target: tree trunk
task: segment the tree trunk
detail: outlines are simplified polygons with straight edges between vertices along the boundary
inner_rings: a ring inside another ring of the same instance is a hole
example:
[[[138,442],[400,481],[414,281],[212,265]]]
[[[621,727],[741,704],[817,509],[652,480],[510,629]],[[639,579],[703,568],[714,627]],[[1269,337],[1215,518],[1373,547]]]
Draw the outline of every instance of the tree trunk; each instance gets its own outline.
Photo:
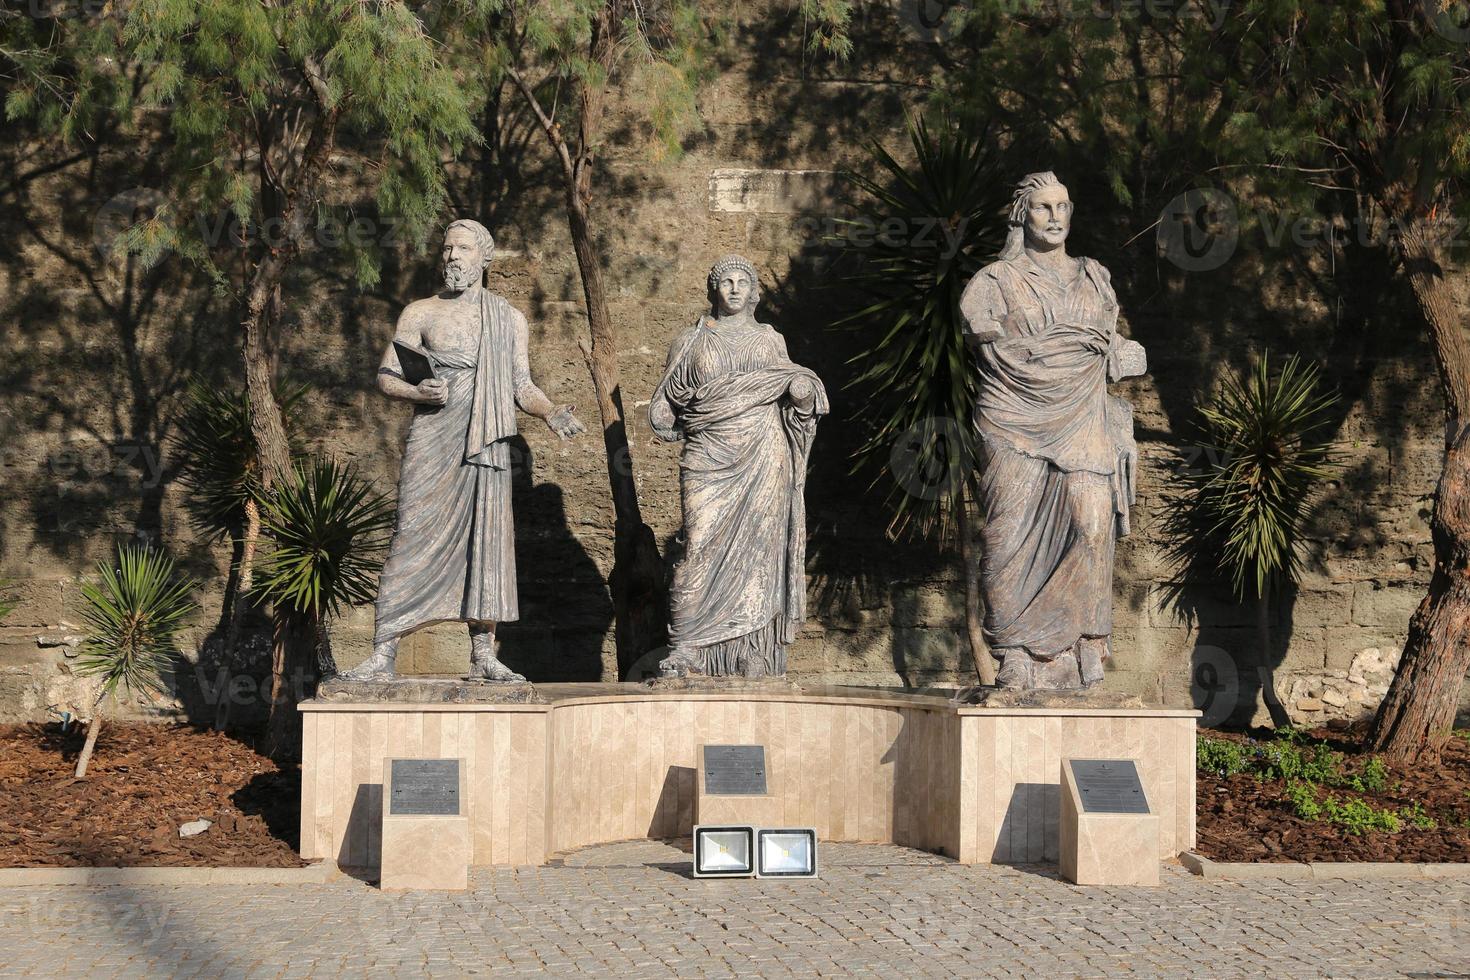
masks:
[[[1446,449],[1430,524],[1435,560],[1429,590],[1410,621],[1404,652],[1392,683],[1376,715],[1369,740],[1371,747],[1396,765],[1435,765],[1452,729],[1470,659],[1470,446],[1465,421],[1470,402],[1470,352],[1458,318],[1454,297],[1445,279],[1433,228],[1421,220],[1405,224],[1400,240],[1404,269],[1432,336],[1446,404]]]
[[[302,723],[297,708],[300,696],[314,689],[317,679],[318,633],[315,623],[278,606],[273,612],[273,654],[270,716],[267,728],[266,755],[281,761],[300,761]]]
[[[1271,642],[1270,615],[1270,605],[1269,598],[1272,588],[1268,582],[1256,600],[1257,625],[1258,669],[1263,701],[1266,707],[1274,728],[1291,727],[1292,721],[1280,700],[1276,685]]]
[[[608,308],[599,259],[583,206],[572,187],[568,196],[569,226],[583,284],[591,341],[585,357],[595,390],[602,425],[605,456],[615,514],[614,543],[614,565],[609,582],[614,607],[618,678],[622,679],[637,660],[666,642],[666,606],[663,569],[655,534],[642,520],[621,397],[617,339]]]
[[[275,396],[273,371],[267,327],[270,312],[290,261],[299,253],[320,195],[321,180],[334,144],[339,109],[326,109],[323,101],[281,214],[282,239],[278,243],[266,241],[266,252],[257,265],[248,288],[243,332],[247,389],[251,407],[251,428],[260,462],[262,492],[267,494],[290,475],[290,453],[281,406]],[[297,687],[286,672],[289,666],[305,659],[301,650],[285,650],[280,644],[299,641],[294,630],[280,626],[285,613],[277,609],[275,615],[272,688],[269,727],[271,746],[284,746],[277,739],[294,730],[300,739],[295,697]]]
[[[980,551],[974,540],[978,530],[970,512],[971,504],[965,491],[955,495],[957,520],[965,585],[965,611],[967,639],[978,681],[982,685],[993,685],[995,681],[996,665],[983,636],[983,599],[980,586]],[[973,481],[966,481],[969,494],[973,497]]]
[[[242,539],[241,557],[237,567],[237,584],[229,617],[222,658],[225,668],[224,682],[220,685],[214,723],[215,731],[224,731],[228,724],[232,708],[230,686],[233,676],[230,671],[237,662],[238,645],[243,619],[250,606],[250,594],[253,583],[253,566],[260,528],[259,505],[253,497],[247,496],[244,505],[246,522]]]
[[[79,780],[85,778],[89,764],[94,752],[103,723],[102,707],[106,697],[105,692],[98,696],[93,709],[92,717],[89,721],[85,742],[77,760],[74,772],[74,778]]]

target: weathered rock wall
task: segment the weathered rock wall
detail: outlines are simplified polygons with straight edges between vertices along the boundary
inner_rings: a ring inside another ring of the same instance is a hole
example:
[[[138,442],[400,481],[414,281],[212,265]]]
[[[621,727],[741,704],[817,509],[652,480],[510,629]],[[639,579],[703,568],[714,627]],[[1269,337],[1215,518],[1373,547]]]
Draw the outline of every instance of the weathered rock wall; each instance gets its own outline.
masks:
[[[1431,567],[1426,519],[1439,461],[1439,400],[1429,351],[1403,294],[1342,258],[1300,249],[1264,259],[1243,253],[1218,269],[1186,275],[1159,256],[1144,223],[1113,208],[1083,162],[1056,162],[1079,204],[1075,251],[1100,257],[1113,271],[1131,335],[1148,347],[1152,374],[1118,387],[1134,403],[1142,459],[1134,535],[1120,544],[1115,592],[1116,656],[1107,684],[1164,704],[1202,703],[1212,721],[1249,718],[1260,707],[1256,665],[1269,658],[1288,706],[1304,720],[1364,713],[1380,695]],[[849,301],[834,252],[820,244],[842,214],[834,171],[865,164],[868,139],[901,149],[903,112],[921,101],[926,47],[875,25],[852,62],[834,70],[805,62],[795,20],[751,14],[745,43],[700,96],[701,127],[678,160],[653,161],[632,113],[622,112],[598,174],[597,226],[622,347],[623,394],[644,514],[667,552],[678,526],[677,447],[653,439],[643,413],[672,339],[702,310],[706,270],[722,253],[744,252],[762,272],[763,316],[785,334],[793,358],[824,375],[834,407],[819,429],[809,488],[811,618],[790,658],[795,676],[869,685],[964,683],[971,679],[956,555],[925,542],[887,540],[883,502],[893,478],[849,475],[863,393],[844,387],[863,338],[830,330],[835,311]],[[202,611],[179,666],[179,700],[188,715],[213,717],[207,701],[228,695],[244,714],[260,709],[261,634],[244,675],[228,687],[212,652],[228,549],[190,528],[169,442],[184,386],[194,373],[225,383],[236,375],[239,354],[227,306],[175,256],[151,271],[98,251],[99,226],[147,194],[117,195],[158,184],[154,149],[113,150],[28,179],[54,158],[12,146],[0,220],[0,293],[7,352],[0,389],[0,578],[13,580],[20,607],[0,625],[0,717],[38,718],[86,701],[68,666],[81,621],[79,583],[120,538],[158,537],[202,580]],[[1255,609],[1235,604],[1224,586],[1192,586],[1171,603],[1158,504],[1182,467],[1201,463],[1188,428],[1194,404],[1219,375],[1263,348],[1317,358],[1343,395],[1334,423],[1345,466],[1320,492],[1301,591],[1270,611],[1264,650]],[[502,628],[505,660],[538,680],[598,679],[612,672],[611,607],[604,582],[611,566],[612,518],[604,461],[595,436],[562,445],[532,419],[522,421],[527,462],[515,484],[522,620]],[[435,287],[434,258],[391,249],[382,285],[364,292],[353,286],[342,251],[326,235],[288,285],[280,365],[283,378],[310,383],[301,430],[313,446],[353,459],[388,485],[395,479],[409,410],[375,393],[374,370],[401,306]],[[456,169],[454,213],[484,219],[500,242],[490,281],[532,321],[532,368],[542,387],[595,422],[595,401],[579,347],[585,333],[581,291],[550,164],[538,134],[521,120]],[[468,652],[463,629],[432,628],[403,644],[403,669],[422,673],[461,670]],[[344,665],[366,654],[373,612],[359,607],[334,626],[335,652]],[[1053,163],[1045,149],[1032,149],[1018,171]],[[365,218],[370,236],[392,231]]]

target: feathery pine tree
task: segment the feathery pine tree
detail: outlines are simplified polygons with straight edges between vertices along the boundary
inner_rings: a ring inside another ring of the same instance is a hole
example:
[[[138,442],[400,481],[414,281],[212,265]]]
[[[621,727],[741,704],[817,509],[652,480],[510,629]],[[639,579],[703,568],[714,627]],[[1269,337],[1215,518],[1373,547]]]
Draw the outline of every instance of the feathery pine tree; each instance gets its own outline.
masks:
[[[37,25],[5,27],[5,108],[9,119],[26,119],[68,140],[86,140],[91,121],[107,115],[136,140],[167,140],[166,179],[158,206],[120,234],[118,243],[147,261],[161,260],[170,250],[205,268],[237,304],[253,433],[265,492],[289,478],[290,452],[272,365],[281,284],[299,255],[313,243],[345,249],[362,285],[376,283],[381,245],[390,231],[401,241],[422,243],[443,215],[445,161],[476,135],[471,115],[473,97],[440,60],[440,47],[406,4],[349,0],[209,0],[138,0]],[[345,208],[329,207],[329,185],[338,175],[373,194],[375,207],[366,236],[340,235]],[[271,713],[296,713],[286,677],[311,651],[277,651]]]

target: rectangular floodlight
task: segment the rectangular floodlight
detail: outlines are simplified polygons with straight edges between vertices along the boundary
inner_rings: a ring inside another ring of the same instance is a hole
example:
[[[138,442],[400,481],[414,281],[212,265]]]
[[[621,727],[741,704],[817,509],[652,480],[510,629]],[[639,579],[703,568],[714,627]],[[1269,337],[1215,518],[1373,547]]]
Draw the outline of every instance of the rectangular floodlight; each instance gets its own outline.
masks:
[[[758,878],[817,878],[817,838],[814,828],[783,828],[779,829],[761,829],[757,831]]]
[[[695,877],[749,877],[754,875],[755,828],[751,826],[695,826],[693,837],[694,855],[693,868]]]

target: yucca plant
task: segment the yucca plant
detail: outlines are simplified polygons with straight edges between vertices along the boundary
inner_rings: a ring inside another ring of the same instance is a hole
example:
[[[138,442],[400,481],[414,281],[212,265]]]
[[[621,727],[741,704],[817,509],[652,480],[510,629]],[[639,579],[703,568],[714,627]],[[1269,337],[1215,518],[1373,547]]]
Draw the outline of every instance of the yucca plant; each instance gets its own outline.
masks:
[[[1184,489],[1165,500],[1163,525],[1169,556],[1186,580],[1209,581],[1228,578],[1238,602],[1256,601],[1264,698],[1276,726],[1290,723],[1276,693],[1270,656],[1270,601],[1284,588],[1297,583],[1302,566],[1300,543],[1321,483],[1334,472],[1336,459],[1330,443],[1333,408],[1339,396],[1323,389],[1319,368],[1290,355],[1274,373],[1266,352],[1244,376],[1228,374],[1211,400],[1197,409],[1207,464],[1203,470],[1184,475]]]
[[[307,677],[332,668],[327,625],[344,604],[372,602],[376,594],[375,578],[396,512],[391,496],[377,491],[352,465],[325,456],[295,463],[290,478],[260,499],[263,529],[272,542],[272,549],[259,566],[255,595],[274,604],[276,619],[270,733],[273,754],[290,749],[295,712],[294,691],[289,682],[294,668]],[[315,663],[287,663],[302,637],[315,655]]]
[[[191,597],[197,583],[176,575],[173,559],[147,546],[124,544],[118,548],[116,567],[104,561],[97,564],[98,582],[83,584],[81,591],[86,604],[83,613],[87,634],[73,668],[78,675],[101,677],[101,686],[95,702],[84,745],[76,761],[75,778],[84,778],[102,728],[105,699],[116,696],[119,685],[134,693],[163,691],[160,676],[176,648],[178,634],[197,606]]]
[[[892,479],[885,496],[891,537],[909,533],[946,540],[957,533],[965,566],[967,622],[971,651],[982,680],[990,678],[980,622],[978,566],[970,508],[974,493],[975,435],[971,420],[978,386],[958,301],[970,279],[1004,244],[1009,191],[1002,162],[988,129],[963,127],[946,118],[933,131],[922,115],[907,122],[912,162],[901,162],[878,143],[870,147],[874,176],[851,172],[846,178],[869,199],[867,214],[847,226],[879,234],[848,234],[844,252],[857,266],[845,280],[867,303],[835,324],[875,338],[849,361],[859,370],[848,386],[863,395],[857,415],[868,432],[854,457],[853,471],[876,470],[873,487]]]
[[[261,486],[259,453],[251,427],[250,397],[244,388],[226,388],[196,378],[188,388],[173,447],[179,462],[179,482],[186,492],[185,506],[196,526],[211,536],[227,536],[233,543],[229,574],[221,615],[225,636],[221,661],[231,669],[235,664],[242,623],[253,584],[254,565],[260,530],[260,515],[257,500]],[[279,398],[289,437],[307,386],[300,385]],[[216,706],[215,729],[225,729],[229,719],[230,699],[224,696]]]

